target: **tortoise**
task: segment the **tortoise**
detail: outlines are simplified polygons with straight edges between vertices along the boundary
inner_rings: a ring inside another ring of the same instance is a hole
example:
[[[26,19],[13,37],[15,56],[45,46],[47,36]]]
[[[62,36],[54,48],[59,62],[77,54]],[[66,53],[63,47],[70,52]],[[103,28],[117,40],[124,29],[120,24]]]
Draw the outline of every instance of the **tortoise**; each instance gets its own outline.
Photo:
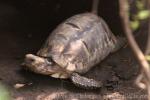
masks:
[[[78,86],[83,87],[87,89],[99,88],[103,86],[103,84],[101,81],[97,81],[86,77],[82,75],[89,71],[95,65],[99,63],[111,53],[115,52],[116,51],[123,46],[124,42],[124,38],[115,36],[110,30],[105,21],[94,13],[81,13],[83,14],[78,14],[71,17],[66,20],[59,25],[57,27],[49,36],[45,43],[37,53],[38,54],[27,54],[25,57],[24,64],[26,67],[34,72],[46,75],[50,75],[51,77],[58,78],[66,79],[70,78],[73,83]]]

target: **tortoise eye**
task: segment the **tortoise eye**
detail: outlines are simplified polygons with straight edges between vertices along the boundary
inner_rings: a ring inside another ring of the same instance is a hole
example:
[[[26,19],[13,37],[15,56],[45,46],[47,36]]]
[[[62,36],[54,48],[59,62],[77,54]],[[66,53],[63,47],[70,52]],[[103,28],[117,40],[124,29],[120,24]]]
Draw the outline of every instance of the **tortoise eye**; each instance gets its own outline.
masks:
[[[46,58],[47,62],[49,65],[53,65],[55,63],[52,58]]]
[[[46,63],[52,66],[55,62],[53,61],[52,57],[49,57],[39,56],[45,59]]]

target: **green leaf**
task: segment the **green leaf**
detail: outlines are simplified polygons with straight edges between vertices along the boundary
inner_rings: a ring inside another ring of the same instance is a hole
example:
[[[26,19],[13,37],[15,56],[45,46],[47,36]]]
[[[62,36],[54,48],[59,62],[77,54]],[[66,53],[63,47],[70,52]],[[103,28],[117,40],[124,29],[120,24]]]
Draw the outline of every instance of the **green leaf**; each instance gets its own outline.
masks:
[[[150,55],[149,55],[145,57],[146,59],[146,60],[150,61]]]
[[[130,22],[130,23],[132,30],[137,30],[139,28],[140,22],[137,20],[133,21]]]
[[[136,7],[140,10],[142,10],[144,7],[144,5],[142,1],[138,0],[136,0]]]
[[[0,100],[11,100],[10,95],[10,94],[6,88],[0,83]]]
[[[137,15],[138,19],[142,20],[147,19],[150,15],[150,11],[148,10],[142,10],[140,11],[139,11]]]

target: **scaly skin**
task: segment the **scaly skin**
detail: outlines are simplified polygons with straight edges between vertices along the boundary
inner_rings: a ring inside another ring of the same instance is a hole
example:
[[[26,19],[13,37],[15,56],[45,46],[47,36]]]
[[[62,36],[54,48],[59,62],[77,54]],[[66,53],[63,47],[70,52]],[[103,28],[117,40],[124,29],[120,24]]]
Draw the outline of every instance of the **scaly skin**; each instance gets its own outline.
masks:
[[[103,85],[101,81],[95,81],[97,80],[87,78],[83,76],[78,75],[80,74],[74,73],[71,75],[71,79],[74,84],[79,87],[87,89],[94,89],[101,88]]]

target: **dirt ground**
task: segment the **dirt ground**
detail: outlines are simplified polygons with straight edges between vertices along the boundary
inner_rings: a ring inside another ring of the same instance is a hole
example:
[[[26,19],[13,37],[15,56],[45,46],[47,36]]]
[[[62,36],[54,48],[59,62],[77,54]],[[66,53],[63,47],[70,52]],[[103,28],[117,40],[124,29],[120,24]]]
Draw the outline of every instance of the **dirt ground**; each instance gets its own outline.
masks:
[[[69,12],[67,16],[57,18],[57,16],[61,15],[57,13],[61,7],[60,5],[55,5],[62,0],[58,0],[57,3],[52,2],[51,3],[54,3],[55,9],[52,10],[53,13],[47,13],[50,11],[48,10],[45,11],[49,5],[52,9],[53,8],[53,4],[47,5],[50,4],[40,1],[36,4],[35,5],[36,0],[31,3],[27,0],[25,0],[22,5],[18,4],[19,1],[15,0],[15,2],[11,2],[8,0],[8,2],[4,2],[4,1],[0,3],[0,46],[1,44],[0,53],[0,81],[8,87],[14,100],[146,100],[146,91],[142,90],[135,85],[135,80],[139,72],[139,65],[136,60],[128,44],[121,49],[117,52],[108,56],[103,62],[97,65],[86,74],[87,77],[90,77],[98,80],[102,80],[107,85],[100,89],[94,90],[87,90],[79,88],[73,85],[70,80],[65,80],[55,79],[47,76],[36,74],[27,70],[22,69],[21,64],[23,61],[25,53],[36,53],[41,46],[43,44],[49,33],[59,23],[68,16],[70,16],[74,13]],[[138,30],[136,37],[141,48],[143,49],[146,43],[146,25],[143,24],[140,30]],[[80,9],[73,9],[77,14],[80,10],[82,12],[87,9],[82,10]],[[18,88],[14,87],[18,84],[21,84],[25,86]],[[90,2],[86,4],[83,8],[89,7]],[[113,26],[112,23],[116,21],[114,19],[109,26]],[[85,2],[85,0],[81,0],[81,4]],[[38,4],[39,4],[43,7],[40,8]],[[62,12],[66,10],[64,8]],[[109,17],[107,21],[109,22]],[[122,29],[118,29],[119,31]],[[116,32],[114,28],[115,33]]]

